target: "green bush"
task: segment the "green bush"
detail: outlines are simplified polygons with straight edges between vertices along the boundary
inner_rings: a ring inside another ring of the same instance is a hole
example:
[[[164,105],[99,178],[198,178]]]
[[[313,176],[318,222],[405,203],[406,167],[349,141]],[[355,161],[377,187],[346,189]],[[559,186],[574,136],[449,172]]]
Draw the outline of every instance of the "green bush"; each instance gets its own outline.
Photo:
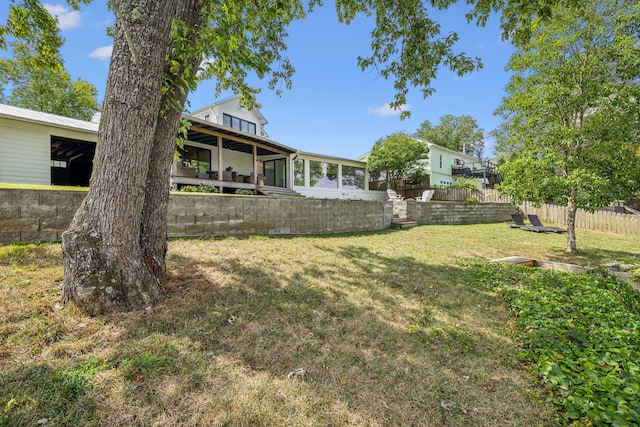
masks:
[[[477,180],[471,178],[463,177],[459,177],[451,184],[450,188],[464,189],[468,189],[472,190],[478,188],[478,184]]]
[[[235,192],[235,194],[240,195],[252,195],[255,193],[251,190],[247,189],[237,189]]]
[[[209,185],[200,184],[197,186],[193,186],[189,185],[185,186],[182,186],[179,191],[184,192],[189,192],[210,193],[218,193],[217,187]]]
[[[492,265],[479,267],[478,277],[481,284],[500,293],[516,316],[523,343],[522,357],[533,361],[532,369],[541,377],[549,392],[548,400],[560,408],[559,414],[565,424],[627,426],[640,424],[640,306],[640,293],[628,284],[601,271],[586,275],[573,275],[556,272],[509,266]]]

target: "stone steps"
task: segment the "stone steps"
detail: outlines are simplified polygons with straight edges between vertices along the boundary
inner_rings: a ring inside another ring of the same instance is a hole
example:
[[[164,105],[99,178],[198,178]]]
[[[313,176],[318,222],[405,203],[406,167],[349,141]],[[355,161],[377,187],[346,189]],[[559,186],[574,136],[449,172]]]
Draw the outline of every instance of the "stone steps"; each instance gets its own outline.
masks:
[[[418,222],[416,221],[408,220],[406,217],[402,218],[398,217],[394,217],[392,220],[392,227],[397,228],[409,228],[413,227],[418,226]]]
[[[257,186],[257,192],[264,195],[271,196],[279,196],[300,197],[304,197],[298,193],[291,189],[287,188],[271,186]]]

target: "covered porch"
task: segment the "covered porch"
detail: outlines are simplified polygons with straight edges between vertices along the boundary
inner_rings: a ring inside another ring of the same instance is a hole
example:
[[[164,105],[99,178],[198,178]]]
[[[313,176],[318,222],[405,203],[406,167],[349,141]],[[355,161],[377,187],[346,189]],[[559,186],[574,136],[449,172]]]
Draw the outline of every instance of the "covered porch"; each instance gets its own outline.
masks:
[[[268,192],[269,188],[280,189],[290,189],[290,157],[296,150],[257,135],[235,130],[221,125],[196,118],[188,117],[191,123],[183,147],[179,150],[182,158],[174,162],[171,173],[172,188],[177,189],[186,185],[196,186],[201,184],[216,187],[220,193],[232,193],[239,189],[247,189],[256,192]]]

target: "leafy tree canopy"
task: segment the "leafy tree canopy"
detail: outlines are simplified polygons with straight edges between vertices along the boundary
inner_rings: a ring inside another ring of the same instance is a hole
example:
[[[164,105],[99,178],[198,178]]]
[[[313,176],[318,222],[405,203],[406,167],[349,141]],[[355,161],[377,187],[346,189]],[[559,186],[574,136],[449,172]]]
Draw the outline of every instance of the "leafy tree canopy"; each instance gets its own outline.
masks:
[[[502,188],[518,201],[529,200],[539,202],[551,201],[569,207],[567,252],[576,252],[574,226],[576,208],[592,210],[607,205],[613,200],[624,199],[640,187],[640,159],[637,154],[640,141],[637,124],[640,117],[640,36],[640,5],[618,0],[600,0],[586,3],[580,13],[561,7],[553,21],[535,20],[530,44],[516,52],[511,59],[508,67],[514,74],[507,87],[507,95],[497,112],[505,119],[499,132],[502,138],[497,149],[510,155],[509,161],[500,168],[504,181]]]
[[[421,123],[414,136],[427,141],[457,151],[472,155],[481,161],[484,145],[484,130],[478,126],[476,120],[472,117],[467,115],[455,116],[449,114],[440,117],[440,123],[434,126],[427,120]]]
[[[98,109],[97,90],[91,83],[80,79],[73,81],[65,68],[59,49],[65,41],[60,37],[56,20],[38,2],[26,0],[21,3],[11,5],[6,26],[0,28],[0,47],[6,48],[6,39],[1,35],[9,35],[13,36],[9,44],[14,58],[0,60],[0,102],[16,106],[85,120],[89,120]]]
[[[392,189],[397,189],[401,181],[406,178],[411,178],[417,180],[424,178],[426,168],[425,164],[428,160],[429,150],[425,142],[411,137],[403,133],[395,133],[377,141],[367,159],[367,168],[374,173],[384,173]]]

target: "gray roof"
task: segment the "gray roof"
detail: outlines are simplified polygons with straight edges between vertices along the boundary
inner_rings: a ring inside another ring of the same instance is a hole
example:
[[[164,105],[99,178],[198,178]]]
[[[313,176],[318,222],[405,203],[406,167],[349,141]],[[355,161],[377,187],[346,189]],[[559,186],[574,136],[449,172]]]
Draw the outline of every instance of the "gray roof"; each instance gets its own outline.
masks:
[[[51,126],[69,129],[87,131],[93,133],[97,133],[98,129],[98,123],[90,122],[37,111],[1,104],[0,105],[0,117],[3,117],[35,123],[46,124]]]

